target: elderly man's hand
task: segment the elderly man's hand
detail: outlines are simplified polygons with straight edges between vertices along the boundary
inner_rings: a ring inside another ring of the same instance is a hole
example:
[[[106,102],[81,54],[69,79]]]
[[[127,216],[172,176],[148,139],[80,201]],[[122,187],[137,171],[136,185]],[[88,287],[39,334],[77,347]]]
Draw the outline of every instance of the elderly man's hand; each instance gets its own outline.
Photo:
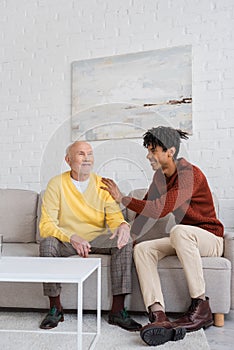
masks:
[[[121,203],[122,198],[123,196],[120,191],[118,187],[115,182],[111,179],[106,178],[102,178],[102,181],[106,187],[102,186],[100,188],[109,192],[112,197],[117,203]]]
[[[78,255],[85,258],[89,256],[88,255],[91,250],[91,246],[88,241],[87,241],[75,234],[71,236],[70,241],[70,242],[75,250],[76,250]]]
[[[118,249],[120,249],[124,247],[129,241],[130,235],[130,226],[126,223],[122,223],[115,231],[110,238],[110,239],[114,239],[117,235],[118,236],[117,241],[117,245]]]

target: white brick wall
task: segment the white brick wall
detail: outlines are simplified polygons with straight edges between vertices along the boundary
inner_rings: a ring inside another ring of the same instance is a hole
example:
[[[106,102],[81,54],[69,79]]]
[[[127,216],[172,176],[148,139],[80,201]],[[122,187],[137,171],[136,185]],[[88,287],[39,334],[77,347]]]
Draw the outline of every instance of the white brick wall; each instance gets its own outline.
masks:
[[[40,190],[51,176],[67,168],[63,161],[64,148],[70,141],[71,81],[71,61],[189,44],[193,44],[193,117],[194,133],[185,146],[185,155],[205,172],[212,189],[217,193],[220,202],[220,216],[226,227],[234,227],[234,188],[233,181],[234,169],[233,154],[234,120],[233,116],[234,106],[234,39],[233,35],[234,19],[234,0],[193,0],[120,0],[116,1],[98,0],[1,0],[0,5],[0,75],[0,157],[1,163],[0,186]],[[96,166],[104,175],[112,173],[126,190],[130,187],[147,185],[152,173],[145,158],[145,152],[141,145],[141,140],[131,140],[132,143],[115,141],[103,145],[109,166],[104,166],[100,143],[93,144],[97,151]],[[123,159],[129,158],[128,167]],[[127,173],[128,181],[124,181]]]

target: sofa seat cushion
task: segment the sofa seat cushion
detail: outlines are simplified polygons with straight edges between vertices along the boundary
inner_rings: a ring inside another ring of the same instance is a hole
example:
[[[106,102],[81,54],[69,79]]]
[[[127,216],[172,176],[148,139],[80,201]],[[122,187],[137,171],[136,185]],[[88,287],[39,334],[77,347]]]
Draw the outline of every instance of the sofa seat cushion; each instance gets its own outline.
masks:
[[[4,243],[3,246],[3,256],[15,256],[32,257],[36,256],[35,257],[39,256],[39,244],[35,243]]]
[[[88,258],[101,258],[101,266],[104,267],[110,267],[110,263],[111,255],[97,254],[89,254]],[[70,257],[75,258],[81,258],[81,257],[77,255],[73,255]]]
[[[202,262],[204,270],[205,269],[228,270],[231,270],[231,264],[229,260],[225,258],[221,257],[202,257]],[[168,256],[159,261],[159,269],[181,269],[182,267],[180,262],[177,256]]]

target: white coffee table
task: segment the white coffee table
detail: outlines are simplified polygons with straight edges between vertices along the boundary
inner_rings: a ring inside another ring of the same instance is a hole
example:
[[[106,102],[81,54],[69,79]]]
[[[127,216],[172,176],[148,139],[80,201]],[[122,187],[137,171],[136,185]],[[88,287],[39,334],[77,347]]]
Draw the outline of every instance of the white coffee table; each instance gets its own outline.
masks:
[[[84,334],[95,335],[92,344],[90,345],[90,349],[94,349],[100,335],[101,323],[101,258],[55,258],[33,257],[2,257],[0,260],[0,281],[9,282],[48,282],[75,283],[78,285],[77,302],[77,332],[63,332],[67,334],[77,334],[77,349],[82,350],[82,337]],[[97,274],[97,324],[96,333],[82,332],[83,314],[83,283],[95,270]],[[41,330],[39,329],[34,331],[28,330],[23,330],[25,332],[62,333],[57,330]],[[22,332],[22,330],[10,330],[12,332]],[[5,332],[9,330],[0,329],[0,332]]]

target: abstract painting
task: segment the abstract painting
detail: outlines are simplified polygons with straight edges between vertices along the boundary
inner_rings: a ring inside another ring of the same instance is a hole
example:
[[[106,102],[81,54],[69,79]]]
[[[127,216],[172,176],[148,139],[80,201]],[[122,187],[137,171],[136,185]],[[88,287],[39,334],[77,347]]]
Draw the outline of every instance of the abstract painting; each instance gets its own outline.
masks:
[[[87,141],[128,138],[141,138],[144,131],[154,126],[165,125],[183,129],[192,134],[192,49],[190,45],[182,46],[128,54],[77,61],[72,63],[72,140],[82,139]]]

